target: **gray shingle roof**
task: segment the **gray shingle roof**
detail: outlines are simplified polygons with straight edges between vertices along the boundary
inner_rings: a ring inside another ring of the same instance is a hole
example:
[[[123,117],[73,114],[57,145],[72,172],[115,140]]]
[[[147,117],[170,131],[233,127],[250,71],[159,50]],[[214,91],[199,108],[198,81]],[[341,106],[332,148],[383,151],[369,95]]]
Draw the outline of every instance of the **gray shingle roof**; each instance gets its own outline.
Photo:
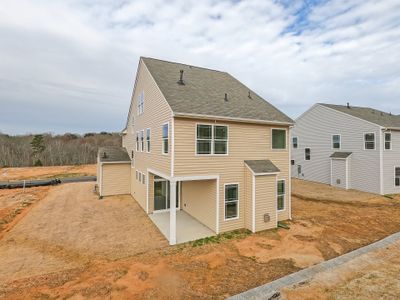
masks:
[[[245,162],[249,167],[255,174],[266,173],[273,173],[280,172],[279,168],[278,168],[269,160],[245,160]]]
[[[119,161],[124,162],[129,162],[131,161],[129,156],[125,148],[121,147],[112,146],[108,146],[106,147],[100,147],[98,151],[100,157],[100,161],[103,162],[115,162]]]
[[[353,153],[351,152],[335,152],[329,157],[334,158],[343,158],[343,159],[348,157]]]
[[[362,107],[350,106],[350,108],[344,105],[339,105],[320,103],[320,105],[339,111],[370,122],[387,128],[400,128],[400,116],[384,112],[371,108],[366,107]]]
[[[187,114],[219,117],[234,118],[283,123],[294,123],[294,121],[248,88],[228,73],[189,65],[149,58],[142,58],[142,59],[175,114]],[[184,70],[183,77],[184,84],[178,84],[180,74],[180,70]],[[226,92],[228,101],[224,101]]]

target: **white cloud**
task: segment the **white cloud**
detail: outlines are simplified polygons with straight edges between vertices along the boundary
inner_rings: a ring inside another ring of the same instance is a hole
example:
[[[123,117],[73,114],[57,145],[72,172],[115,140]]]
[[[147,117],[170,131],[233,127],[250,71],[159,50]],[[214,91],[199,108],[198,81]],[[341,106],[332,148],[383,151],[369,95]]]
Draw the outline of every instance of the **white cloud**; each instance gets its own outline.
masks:
[[[294,118],[317,101],[372,106],[399,114],[400,34],[400,9],[398,1],[334,0],[313,5],[299,1],[284,3],[260,0],[244,1],[111,1],[99,1],[3,0],[0,5],[0,104],[10,117],[0,117],[0,131],[19,132],[40,130],[57,131],[119,130],[124,126],[139,56],[150,56],[228,71]]]

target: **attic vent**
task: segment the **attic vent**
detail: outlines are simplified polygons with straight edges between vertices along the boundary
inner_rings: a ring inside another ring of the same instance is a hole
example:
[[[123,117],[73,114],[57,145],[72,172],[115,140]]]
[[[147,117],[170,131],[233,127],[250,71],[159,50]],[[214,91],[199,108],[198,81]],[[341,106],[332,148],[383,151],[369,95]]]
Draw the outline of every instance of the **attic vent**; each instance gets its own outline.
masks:
[[[107,158],[107,156],[106,152],[103,152],[102,158],[105,158],[103,159]]]
[[[184,85],[183,76],[184,70],[180,70],[180,78],[178,82],[177,83],[181,85]]]
[[[228,97],[226,92],[225,94],[224,99],[226,101],[228,101]]]

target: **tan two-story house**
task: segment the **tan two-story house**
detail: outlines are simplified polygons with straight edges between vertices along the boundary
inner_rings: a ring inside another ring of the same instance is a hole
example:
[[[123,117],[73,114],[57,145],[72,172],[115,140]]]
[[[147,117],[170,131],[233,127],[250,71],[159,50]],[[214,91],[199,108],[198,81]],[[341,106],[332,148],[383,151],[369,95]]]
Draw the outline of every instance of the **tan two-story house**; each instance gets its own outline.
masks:
[[[162,215],[167,218],[164,225],[168,227],[165,234],[172,245],[182,241],[177,230],[181,214],[194,219],[202,224],[214,234],[245,228],[254,232],[277,227],[277,221],[291,219],[290,147],[289,142],[292,120],[228,73],[189,65],[142,57],[139,62],[127,123],[123,133],[123,148],[103,148],[99,150],[98,165],[98,183],[101,196],[130,193],[150,217]]]

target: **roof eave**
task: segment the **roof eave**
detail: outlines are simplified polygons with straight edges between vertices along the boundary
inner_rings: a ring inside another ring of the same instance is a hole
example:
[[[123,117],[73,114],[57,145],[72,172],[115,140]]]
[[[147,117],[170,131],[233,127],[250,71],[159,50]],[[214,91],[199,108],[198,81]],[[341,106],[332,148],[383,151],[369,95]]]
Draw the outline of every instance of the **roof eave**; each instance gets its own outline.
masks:
[[[211,119],[225,121],[231,121],[245,123],[267,124],[271,125],[292,126],[294,125],[294,122],[288,122],[274,121],[255,119],[240,118],[232,117],[221,116],[209,115],[198,114],[188,113],[184,113],[174,112],[172,117],[179,117],[195,119]]]

